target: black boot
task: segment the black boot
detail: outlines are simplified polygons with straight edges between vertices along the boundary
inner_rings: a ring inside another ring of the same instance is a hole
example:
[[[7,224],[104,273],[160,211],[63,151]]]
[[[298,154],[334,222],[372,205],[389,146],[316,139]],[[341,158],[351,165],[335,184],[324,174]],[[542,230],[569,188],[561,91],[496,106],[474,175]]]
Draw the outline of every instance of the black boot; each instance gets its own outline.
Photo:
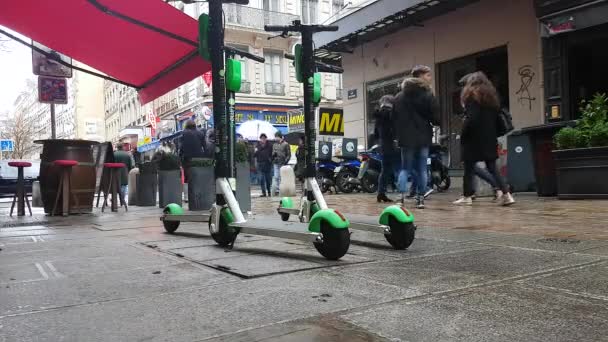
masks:
[[[377,202],[379,203],[383,202],[386,203],[390,203],[394,201],[392,200],[385,195],[387,194],[378,194],[377,197]]]

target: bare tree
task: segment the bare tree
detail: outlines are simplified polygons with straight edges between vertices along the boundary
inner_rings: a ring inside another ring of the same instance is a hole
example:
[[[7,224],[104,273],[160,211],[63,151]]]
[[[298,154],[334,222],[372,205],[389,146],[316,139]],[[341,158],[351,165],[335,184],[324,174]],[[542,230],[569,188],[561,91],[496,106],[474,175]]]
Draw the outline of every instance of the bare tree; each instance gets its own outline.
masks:
[[[0,134],[3,139],[12,139],[14,142],[14,150],[10,153],[3,154],[3,158],[23,159],[29,156],[36,151],[37,148],[33,142],[35,135],[35,126],[33,121],[34,117],[28,117],[24,112],[18,112],[11,116],[10,116],[3,120],[1,130],[2,134]]]

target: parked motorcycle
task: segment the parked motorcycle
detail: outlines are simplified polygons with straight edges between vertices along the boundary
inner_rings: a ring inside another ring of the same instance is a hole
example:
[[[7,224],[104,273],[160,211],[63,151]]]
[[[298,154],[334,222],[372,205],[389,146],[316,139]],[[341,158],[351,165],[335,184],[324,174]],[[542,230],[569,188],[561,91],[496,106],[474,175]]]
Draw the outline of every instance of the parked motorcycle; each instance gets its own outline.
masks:
[[[335,177],[335,169],[340,165],[333,161],[318,161],[316,166],[317,170],[316,174],[317,182],[323,194],[330,191],[332,187],[336,188]]]
[[[358,159],[345,159],[340,162],[339,166],[335,168],[334,172],[335,176],[335,182],[337,190],[343,193],[351,193],[356,190],[361,192],[361,187],[353,183],[351,179],[357,178],[361,164],[361,161]]]
[[[359,169],[359,172],[356,178],[351,178],[347,181],[355,187],[359,187],[364,191],[370,193],[374,193],[378,191],[378,181],[381,170],[383,157],[379,150],[379,145],[374,145],[369,151],[363,152],[358,156],[361,161],[361,165]]]
[[[431,145],[429,152],[429,174],[430,172],[429,181],[429,188],[434,188],[439,192],[447,191],[451,184],[449,173],[450,157],[449,148],[442,144],[436,143]],[[446,136],[442,136],[438,141],[443,141]]]

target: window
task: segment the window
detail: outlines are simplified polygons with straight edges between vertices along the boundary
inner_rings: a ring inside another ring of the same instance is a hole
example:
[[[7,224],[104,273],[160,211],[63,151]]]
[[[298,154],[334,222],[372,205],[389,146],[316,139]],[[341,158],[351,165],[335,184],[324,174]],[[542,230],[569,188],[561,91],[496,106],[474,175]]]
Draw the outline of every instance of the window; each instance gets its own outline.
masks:
[[[266,11],[279,12],[279,1],[277,0],[263,0],[263,9]]]
[[[275,52],[265,52],[265,72],[266,94],[271,95],[284,95],[284,88],[282,82],[282,54]]]
[[[332,12],[333,20],[337,20],[338,18],[338,14],[344,7],[344,0],[333,0],[332,3]]]
[[[305,24],[316,24],[317,22],[318,6],[318,0],[301,0],[302,18],[302,22]]]

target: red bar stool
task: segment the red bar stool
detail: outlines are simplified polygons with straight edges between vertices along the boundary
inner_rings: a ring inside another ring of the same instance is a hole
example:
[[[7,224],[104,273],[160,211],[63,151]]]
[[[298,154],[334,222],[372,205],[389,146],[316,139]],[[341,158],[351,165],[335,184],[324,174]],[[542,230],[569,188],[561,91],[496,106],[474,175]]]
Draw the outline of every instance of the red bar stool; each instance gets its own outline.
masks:
[[[27,203],[28,209],[31,217],[32,215],[31,207],[29,201],[29,200],[25,192],[24,169],[26,167],[30,167],[33,165],[29,162],[21,161],[13,161],[8,163],[9,166],[18,168],[18,178],[16,187],[16,191],[14,195],[11,207],[10,216],[12,216],[14,207],[17,201],[17,216],[25,216],[25,203]]]
[[[79,208],[79,203],[76,194],[71,193],[71,179],[72,167],[78,165],[78,162],[74,160],[55,160],[53,164],[61,169],[60,178],[55,203],[52,211],[50,216],[54,216],[56,212],[57,206],[59,202],[59,198],[62,197],[62,216],[68,216],[70,207],[69,202],[69,198],[70,194],[72,194],[77,208]]]
[[[104,163],[104,168],[109,169],[109,178],[108,187],[105,191],[106,194],[102,208],[103,213],[107,203],[108,198],[111,194],[111,211],[116,213],[118,209],[117,206],[119,200],[121,204],[121,208],[123,205],[126,211],[128,211],[127,205],[124,199],[124,194],[123,194],[120,186],[121,172],[127,166],[123,163]]]

